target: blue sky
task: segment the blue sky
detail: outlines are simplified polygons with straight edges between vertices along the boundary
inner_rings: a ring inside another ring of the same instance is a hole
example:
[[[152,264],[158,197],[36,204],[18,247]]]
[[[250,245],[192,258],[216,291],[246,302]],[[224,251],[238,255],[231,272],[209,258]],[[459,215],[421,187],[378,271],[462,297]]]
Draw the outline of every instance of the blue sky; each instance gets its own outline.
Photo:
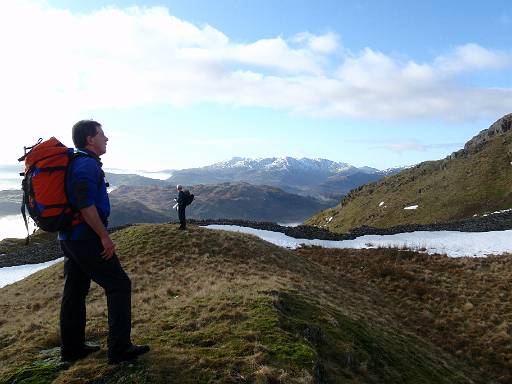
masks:
[[[1,99],[6,112],[4,122],[11,132],[0,159],[5,165],[18,156],[21,147],[41,137],[55,135],[71,146],[70,127],[77,119],[93,118],[101,122],[110,141],[104,164],[109,167],[157,170],[202,166],[236,156],[251,157],[291,156],[298,157],[317,157],[380,168],[411,164],[444,157],[506,113],[512,112],[512,4],[506,1],[424,2],[398,1],[227,1],[106,1],[21,0],[0,6],[0,39],[7,59],[0,61]]]

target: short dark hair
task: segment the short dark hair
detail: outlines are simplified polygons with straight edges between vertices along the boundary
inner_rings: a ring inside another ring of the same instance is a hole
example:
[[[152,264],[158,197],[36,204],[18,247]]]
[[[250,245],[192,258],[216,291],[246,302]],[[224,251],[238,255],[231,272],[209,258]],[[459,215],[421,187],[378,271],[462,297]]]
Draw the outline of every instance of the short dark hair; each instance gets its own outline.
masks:
[[[101,124],[93,120],[81,120],[74,125],[72,129],[72,139],[74,144],[76,148],[80,148],[82,149],[86,147],[87,143],[87,137],[94,137],[98,132],[98,128],[100,128]]]

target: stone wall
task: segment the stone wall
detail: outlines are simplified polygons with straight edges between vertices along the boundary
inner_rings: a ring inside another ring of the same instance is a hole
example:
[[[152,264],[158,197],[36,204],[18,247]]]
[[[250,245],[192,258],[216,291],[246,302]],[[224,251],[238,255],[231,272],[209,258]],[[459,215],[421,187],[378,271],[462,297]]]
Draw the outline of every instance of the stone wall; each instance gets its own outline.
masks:
[[[477,217],[449,223],[444,223],[405,225],[384,229],[365,226],[360,227],[347,234],[337,234],[322,228],[306,225],[301,225],[294,227],[289,227],[270,222],[256,222],[241,220],[188,220],[189,224],[201,226],[216,224],[241,226],[283,233],[288,236],[299,239],[342,240],[351,240],[364,235],[388,235],[400,233],[419,231],[447,231],[478,232],[499,231],[512,229],[512,211],[508,212],[492,214],[485,217]],[[44,243],[30,245],[21,247],[19,251],[11,253],[0,255],[0,267],[4,267],[20,265],[41,263],[59,258],[63,256],[59,243],[55,240]],[[126,225],[121,227],[111,228],[108,232],[113,232],[131,225]],[[175,221],[168,224],[176,225]]]

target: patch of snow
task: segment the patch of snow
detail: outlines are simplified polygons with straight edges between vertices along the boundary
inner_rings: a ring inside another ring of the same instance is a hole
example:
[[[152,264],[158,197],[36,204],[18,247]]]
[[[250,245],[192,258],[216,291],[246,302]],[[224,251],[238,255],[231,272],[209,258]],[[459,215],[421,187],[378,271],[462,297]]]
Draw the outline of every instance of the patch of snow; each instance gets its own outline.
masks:
[[[59,258],[48,262],[37,264],[30,264],[18,266],[0,268],[0,288],[1,288],[9,284],[11,284],[23,279],[28,276],[38,271],[46,268],[63,260],[63,258]]]
[[[382,207],[385,203],[383,200],[381,203],[380,201],[379,207]]]
[[[237,168],[274,171],[299,170],[306,170],[323,171],[333,173],[341,173],[356,169],[355,167],[347,163],[335,162],[330,160],[319,158],[309,159],[311,158],[304,158],[284,157],[280,158],[276,157],[268,158],[254,158],[256,159],[235,157],[230,160],[217,163],[207,167],[215,169]]]
[[[215,230],[224,230],[251,234],[279,246],[294,249],[302,244],[320,246],[326,248],[353,248],[357,249],[379,247],[395,247],[416,250],[424,250],[429,254],[445,254],[451,257],[481,257],[489,255],[500,255],[506,253],[512,253],[512,230],[502,231],[482,232],[435,231],[429,232],[425,231],[382,236],[378,235],[368,235],[359,237],[353,240],[336,241],[320,240],[296,239],[281,233],[244,227],[225,225],[211,225],[206,227]]]
[[[485,217],[500,214],[507,213],[512,211],[512,209],[505,209],[503,210],[495,211],[490,213],[486,213],[482,214],[482,217]],[[476,214],[472,216],[474,217],[479,215],[477,214]]]
[[[303,222],[293,222],[289,223],[276,223],[279,225],[287,227],[296,227],[303,224],[301,223]]]
[[[333,220],[333,216],[330,216],[332,217],[326,218],[326,222],[329,223]]]
[[[404,210],[416,210],[418,207],[418,205],[414,205],[406,207],[405,206]]]

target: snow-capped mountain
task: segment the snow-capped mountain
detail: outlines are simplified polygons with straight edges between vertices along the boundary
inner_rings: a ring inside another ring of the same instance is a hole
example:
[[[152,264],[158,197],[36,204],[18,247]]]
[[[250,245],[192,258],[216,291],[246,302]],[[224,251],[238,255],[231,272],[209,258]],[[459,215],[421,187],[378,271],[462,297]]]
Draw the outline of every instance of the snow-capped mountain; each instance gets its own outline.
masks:
[[[308,196],[313,196],[322,200],[337,200],[352,189],[369,182],[374,181],[393,173],[383,172],[374,168],[366,167],[358,168],[350,164],[323,159],[298,158],[288,157],[280,158],[276,157],[255,159],[235,157],[229,160],[213,164],[205,167],[186,169],[174,172],[172,177],[167,180],[172,183],[188,185],[207,184],[215,184],[227,182],[246,182],[257,185],[266,185],[278,187],[288,192]]]
[[[291,170],[312,171],[317,171],[333,173],[350,172],[357,172],[358,168],[346,163],[335,162],[330,160],[318,158],[314,159],[306,158],[299,159],[291,157],[280,158],[276,157],[268,158],[259,158],[255,159],[238,157],[231,158],[233,159],[213,164],[204,168],[217,169],[228,169],[232,168],[252,170],[287,171]],[[361,170],[366,173],[374,173],[379,170],[364,166]],[[367,171],[372,169],[374,172]]]

